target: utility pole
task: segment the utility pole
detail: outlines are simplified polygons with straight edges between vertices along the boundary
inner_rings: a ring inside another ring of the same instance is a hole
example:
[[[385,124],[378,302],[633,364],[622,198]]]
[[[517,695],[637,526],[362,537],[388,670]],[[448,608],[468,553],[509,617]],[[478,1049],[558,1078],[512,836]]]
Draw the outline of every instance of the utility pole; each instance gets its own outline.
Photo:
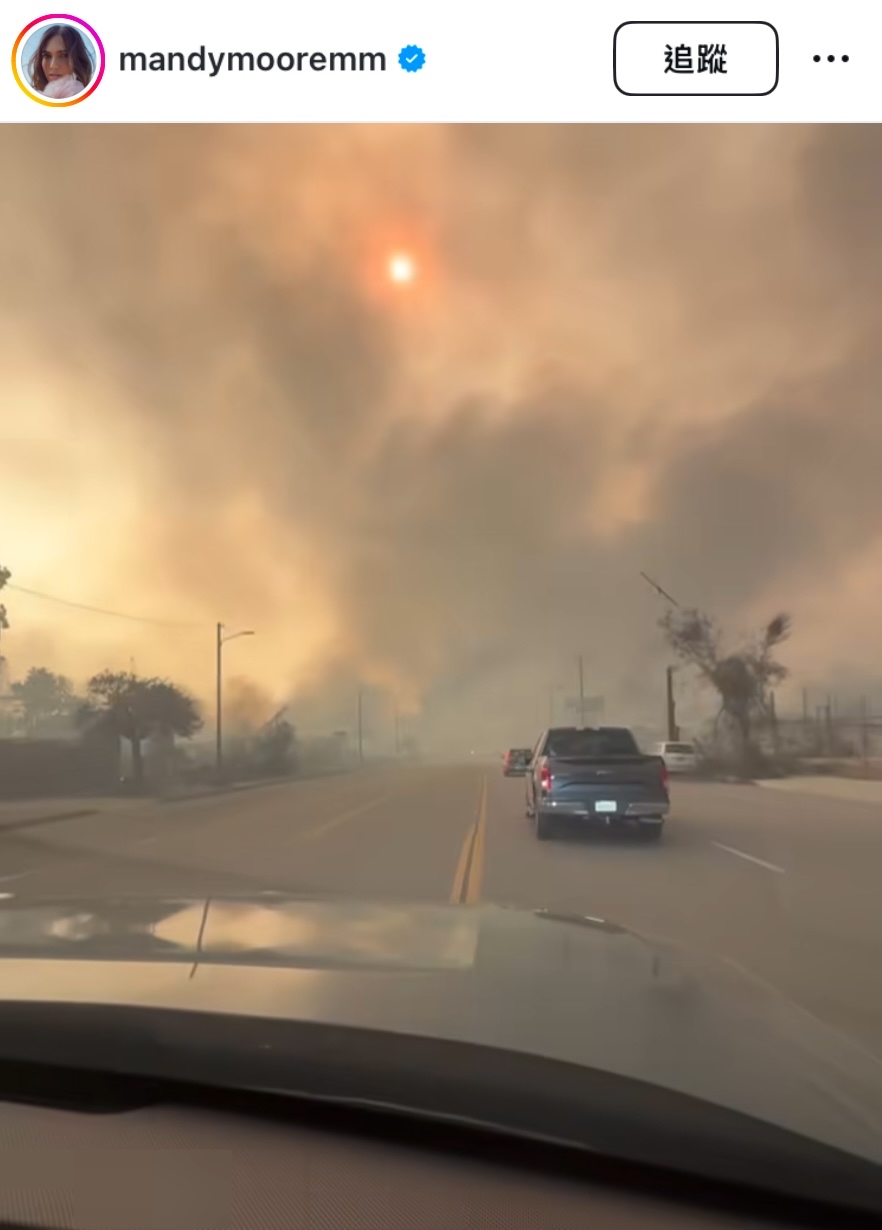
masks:
[[[666,669],[666,681],[667,739],[671,742],[678,742],[680,735],[679,728],[676,722],[676,709],[673,683],[674,667],[669,665]]]
[[[775,694],[773,690],[769,694],[769,718],[773,750],[774,754],[778,756],[780,752],[780,735],[778,723]]]
[[[676,720],[676,710],[673,683],[674,666],[670,665],[666,669],[666,714],[667,736],[668,741],[674,742],[679,741],[680,733]],[[639,575],[655,591],[675,608],[680,609],[680,605],[675,598],[644,572],[642,570]]]
[[[580,707],[580,727],[584,729],[585,723],[584,679],[583,670],[583,658],[580,653],[578,660],[579,670],[579,685]]]
[[[394,731],[395,753],[398,757],[400,750],[399,712],[398,704],[396,700],[394,710]]]
[[[357,725],[358,747],[358,755],[359,763],[363,765],[363,722],[362,718],[363,712],[363,695],[362,688],[359,686],[357,701]]]

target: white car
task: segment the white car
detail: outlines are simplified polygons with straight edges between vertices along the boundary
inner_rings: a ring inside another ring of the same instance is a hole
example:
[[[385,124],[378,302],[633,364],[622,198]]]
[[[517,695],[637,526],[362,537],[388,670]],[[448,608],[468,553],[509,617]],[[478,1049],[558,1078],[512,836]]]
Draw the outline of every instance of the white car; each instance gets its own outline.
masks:
[[[666,742],[657,743],[654,748],[654,754],[662,758],[670,773],[692,773],[697,770],[699,761],[697,750],[694,744],[686,742]]]

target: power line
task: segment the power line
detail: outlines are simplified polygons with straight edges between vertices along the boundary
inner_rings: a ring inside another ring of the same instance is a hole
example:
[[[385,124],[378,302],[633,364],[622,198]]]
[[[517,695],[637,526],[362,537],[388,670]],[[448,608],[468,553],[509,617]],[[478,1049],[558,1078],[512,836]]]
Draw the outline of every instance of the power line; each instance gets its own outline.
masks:
[[[210,626],[206,623],[172,621],[120,612],[69,600],[21,586],[7,583],[4,588],[65,606],[109,617],[159,626],[183,628],[204,628]]]

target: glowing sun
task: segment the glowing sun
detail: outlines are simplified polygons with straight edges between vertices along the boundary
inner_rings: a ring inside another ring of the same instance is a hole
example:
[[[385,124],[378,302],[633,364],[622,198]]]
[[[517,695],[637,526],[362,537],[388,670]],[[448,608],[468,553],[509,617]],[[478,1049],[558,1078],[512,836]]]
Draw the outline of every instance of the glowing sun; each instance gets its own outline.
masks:
[[[387,269],[389,279],[396,284],[404,284],[414,282],[417,272],[415,263],[412,257],[405,253],[396,253],[389,258]]]

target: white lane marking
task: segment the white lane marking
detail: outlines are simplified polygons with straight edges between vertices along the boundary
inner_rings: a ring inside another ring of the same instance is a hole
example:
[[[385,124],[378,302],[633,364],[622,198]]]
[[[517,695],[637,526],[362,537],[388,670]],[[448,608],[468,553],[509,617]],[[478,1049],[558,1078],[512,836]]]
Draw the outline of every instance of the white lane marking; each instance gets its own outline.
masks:
[[[14,898],[15,894],[14,893],[0,892],[0,899],[9,899]]]
[[[0,883],[7,883],[36,874],[48,868],[38,868],[2,877],[0,877]]]
[[[785,869],[776,865],[739,850],[717,842],[712,843],[716,848],[746,860],[778,874],[785,874]]]

